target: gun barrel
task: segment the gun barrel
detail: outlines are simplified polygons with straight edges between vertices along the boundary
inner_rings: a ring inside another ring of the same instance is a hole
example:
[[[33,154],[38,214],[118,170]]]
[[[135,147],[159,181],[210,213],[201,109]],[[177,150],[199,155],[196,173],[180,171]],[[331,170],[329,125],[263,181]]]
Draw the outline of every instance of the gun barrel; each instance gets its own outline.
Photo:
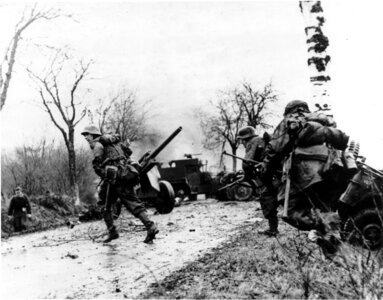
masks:
[[[249,159],[245,159],[241,157],[231,154],[230,154],[225,151],[222,153],[225,155],[239,159],[245,162],[251,163],[255,165],[258,165],[262,163],[254,160]]]
[[[142,156],[139,160],[140,163],[146,158],[148,160],[155,158],[175,137],[181,132],[182,128],[180,125],[164,142],[162,142],[152,153],[151,152],[147,158],[146,157],[146,155]]]

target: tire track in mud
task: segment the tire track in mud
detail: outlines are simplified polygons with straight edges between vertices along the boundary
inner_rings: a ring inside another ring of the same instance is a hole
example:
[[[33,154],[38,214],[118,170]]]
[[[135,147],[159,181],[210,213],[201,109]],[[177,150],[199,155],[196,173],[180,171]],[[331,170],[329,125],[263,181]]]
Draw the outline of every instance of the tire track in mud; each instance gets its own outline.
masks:
[[[254,222],[255,210],[260,205],[255,202],[238,203],[228,202],[218,202],[212,199],[186,203],[167,215],[152,215],[153,220],[159,224],[160,233],[154,243],[150,245],[142,243],[146,233],[137,220],[125,213],[117,223],[121,229],[120,238],[108,244],[93,241],[91,233],[100,240],[105,229],[102,221],[78,225],[73,229],[64,228],[11,238],[2,242],[2,282],[1,295],[2,299],[17,298],[135,298],[151,284],[156,282],[223,242],[236,233],[238,228],[247,222]]]

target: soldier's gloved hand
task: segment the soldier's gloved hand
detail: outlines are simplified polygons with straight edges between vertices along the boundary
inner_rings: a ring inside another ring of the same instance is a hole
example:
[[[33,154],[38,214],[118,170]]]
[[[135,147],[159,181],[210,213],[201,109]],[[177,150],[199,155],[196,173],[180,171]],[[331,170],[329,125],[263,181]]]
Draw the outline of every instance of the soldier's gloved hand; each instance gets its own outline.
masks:
[[[148,163],[147,162],[151,153],[150,149],[149,151],[146,152],[143,157],[142,164]]]

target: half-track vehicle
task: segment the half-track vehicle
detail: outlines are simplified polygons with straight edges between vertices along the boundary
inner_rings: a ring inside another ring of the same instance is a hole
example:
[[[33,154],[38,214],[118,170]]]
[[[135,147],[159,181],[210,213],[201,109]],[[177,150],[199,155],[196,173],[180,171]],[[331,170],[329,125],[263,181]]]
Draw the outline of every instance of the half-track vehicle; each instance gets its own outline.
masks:
[[[200,159],[194,158],[192,154],[185,154],[185,159],[171,160],[167,166],[161,165],[159,171],[162,179],[170,182],[177,196],[182,197],[187,197],[191,200],[196,200],[199,194],[205,194],[206,199],[212,195],[214,188],[211,174],[206,169],[207,162],[204,164]]]

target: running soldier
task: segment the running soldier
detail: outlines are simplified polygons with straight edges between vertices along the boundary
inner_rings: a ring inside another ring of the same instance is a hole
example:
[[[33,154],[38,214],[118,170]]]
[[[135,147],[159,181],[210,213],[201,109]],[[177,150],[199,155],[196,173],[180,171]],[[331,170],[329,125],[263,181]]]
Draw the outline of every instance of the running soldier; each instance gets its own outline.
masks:
[[[270,177],[282,164],[284,168],[284,175],[279,189],[278,200],[286,202],[287,213],[282,220],[301,230],[315,230],[319,237],[316,242],[322,247],[325,254],[333,255],[336,251],[338,243],[331,233],[331,229],[319,212],[328,212],[333,211],[342,189],[340,182],[335,180],[335,174],[341,175],[343,168],[339,154],[341,150],[345,150],[348,142],[348,136],[336,128],[335,122],[329,117],[322,113],[311,113],[306,102],[295,100],[288,103],[284,112],[284,118],[276,128],[270,141],[265,160],[265,177]]]
[[[126,208],[131,213],[143,223],[147,230],[147,235],[144,241],[146,243],[151,243],[159,231],[153,221],[148,218],[144,204],[138,197],[133,187],[139,182],[138,171],[132,164],[130,157],[131,151],[125,144],[121,143],[119,135],[102,135],[97,126],[90,125],[85,127],[81,134],[84,136],[93,152],[93,167],[95,172],[102,180],[99,193],[100,200],[98,204],[105,205],[104,220],[109,233],[103,243],[107,243],[120,237],[114,223],[111,208],[113,204],[119,198],[121,202]]]

